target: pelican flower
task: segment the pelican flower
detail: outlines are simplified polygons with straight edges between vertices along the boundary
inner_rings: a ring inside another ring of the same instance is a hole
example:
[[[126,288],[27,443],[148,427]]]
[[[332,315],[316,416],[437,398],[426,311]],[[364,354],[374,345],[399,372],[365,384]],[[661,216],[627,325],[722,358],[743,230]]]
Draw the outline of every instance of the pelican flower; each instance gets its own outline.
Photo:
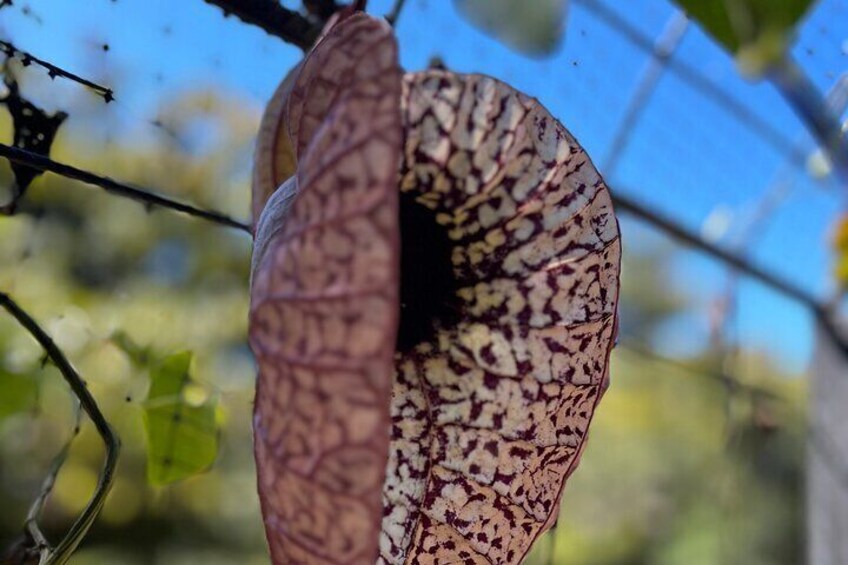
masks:
[[[403,74],[392,27],[359,11],[336,19],[304,60],[281,85],[265,112],[257,146],[253,189],[256,224],[251,287],[250,343],[259,367],[254,423],[258,489],[273,563],[289,563],[520,563],[536,539],[556,520],[563,487],[580,460],[592,416],[609,382],[609,355],[615,339],[621,249],[618,228],[607,186],[578,142],[538,101],[493,78],[434,70]]]

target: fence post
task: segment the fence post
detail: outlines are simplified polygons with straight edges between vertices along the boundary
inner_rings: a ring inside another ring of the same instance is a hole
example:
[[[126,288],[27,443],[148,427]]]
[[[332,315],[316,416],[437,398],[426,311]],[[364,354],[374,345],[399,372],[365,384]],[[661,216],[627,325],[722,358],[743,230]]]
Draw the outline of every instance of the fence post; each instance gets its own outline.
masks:
[[[819,327],[816,333],[817,342],[811,366],[810,423],[810,436],[807,449],[807,562],[816,565],[842,565],[848,563],[848,413],[845,403],[848,398],[848,355],[835,345],[830,335]],[[844,320],[837,326],[845,335],[848,331]]]

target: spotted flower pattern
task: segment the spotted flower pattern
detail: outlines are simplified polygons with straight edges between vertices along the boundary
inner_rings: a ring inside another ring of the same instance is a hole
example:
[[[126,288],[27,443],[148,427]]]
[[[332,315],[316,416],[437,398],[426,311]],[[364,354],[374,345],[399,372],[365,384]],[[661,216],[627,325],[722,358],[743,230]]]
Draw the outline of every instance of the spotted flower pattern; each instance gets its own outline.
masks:
[[[609,381],[609,355],[615,336],[621,248],[617,223],[606,186],[580,145],[537,101],[492,78],[433,70],[403,75],[397,61],[397,46],[388,24],[358,12],[340,20],[327,32],[268,107],[257,147],[254,198],[262,212],[257,222],[250,310],[250,342],[259,364],[254,427],[259,491],[271,554],[275,563],[520,563],[532,544],[555,520],[564,483],[578,464],[593,413]],[[451,282],[448,315],[434,314],[409,343],[400,344],[408,298],[401,297],[401,254],[415,236],[401,221],[409,205],[424,211],[447,241],[446,268]],[[279,157],[280,146],[291,152],[289,166]]]

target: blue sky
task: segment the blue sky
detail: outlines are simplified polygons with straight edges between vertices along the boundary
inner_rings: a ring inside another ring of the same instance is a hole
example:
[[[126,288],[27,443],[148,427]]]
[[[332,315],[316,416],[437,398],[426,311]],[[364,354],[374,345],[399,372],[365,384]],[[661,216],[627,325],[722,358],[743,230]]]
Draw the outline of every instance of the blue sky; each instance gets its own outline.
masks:
[[[149,125],[160,103],[173,93],[213,84],[260,108],[301,52],[258,30],[221,17],[221,11],[200,0],[92,0],[28,0],[33,17],[22,15],[19,0],[14,9],[0,10],[0,37],[48,60],[116,87],[117,99],[105,128],[126,142],[155,139],[159,133]],[[606,161],[610,147],[648,57],[597,15],[594,4],[611,9],[638,31],[654,39],[675,11],[665,0],[589,0],[571,1],[564,45],[553,57],[539,60],[515,54],[466,23],[448,0],[409,0],[398,25],[402,64],[412,70],[424,67],[432,55],[440,55],[452,70],[491,74],[536,97],[575,134],[597,164]],[[667,71],[632,129],[629,144],[609,182],[613,189],[635,198],[699,231],[708,218],[727,220],[733,230],[749,214],[776,179],[787,158],[749,130],[724,108]],[[787,198],[758,233],[756,245],[746,250],[759,264],[822,297],[831,287],[828,235],[846,200],[835,183],[812,181],[802,168],[791,167],[779,178],[792,184]],[[809,152],[814,147],[790,109],[769,85],[741,80],[732,61],[697,28],[690,25],[673,59],[694,68],[748,111]],[[796,371],[804,367],[812,346],[811,324],[803,309],[755,283],[746,280],[740,285],[738,331],[742,343],[765,350]],[[820,89],[825,92],[848,67],[848,1],[822,0],[802,27],[794,53]],[[723,288],[727,273],[721,266],[695,253],[682,253],[673,261],[675,282],[693,300],[693,310],[671,323],[659,346],[670,352],[686,352],[704,344],[710,302]],[[624,217],[625,249],[637,249],[647,239],[641,225]],[[75,100],[88,95],[68,84],[54,86]],[[371,13],[388,13],[391,0],[370,1]],[[104,110],[94,100],[81,104],[88,118]]]

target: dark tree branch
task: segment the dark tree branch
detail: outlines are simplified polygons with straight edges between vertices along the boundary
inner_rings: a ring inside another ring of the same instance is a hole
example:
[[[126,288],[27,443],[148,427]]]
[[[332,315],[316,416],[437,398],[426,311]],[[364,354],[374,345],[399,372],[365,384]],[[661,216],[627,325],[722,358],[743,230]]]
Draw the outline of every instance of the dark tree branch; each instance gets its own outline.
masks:
[[[225,16],[234,15],[244,22],[264,29],[267,33],[279,37],[285,41],[299,47],[305,51],[309,50],[321,32],[321,25],[312,22],[306,17],[295,11],[287,9],[274,0],[204,0],[208,3],[217,6],[223,10]]]
[[[0,157],[4,157],[15,163],[22,164],[43,171],[47,171],[91,185],[100,187],[110,193],[135,200],[143,203],[148,206],[157,206],[170,209],[225,226],[239,229],[247,233],[251,233],[250,226],[218,212],[201,209],[160,195],[150,191],[118,182],[110,178],[54,161],[46,157],[18,148],[0,144]]]
[[[55,549],[50,550],[46,560],[42,558],[42,564],[65,563],[87,533],[100,511],[113,482],[120,448],[119,439],[106,420],[83,380],[56,344],[34,319],[5,293],[0,293],[0,305],[43,347],[49,358],[58,369],[78,400],[82,408],[92,421],[105,444],[105,459],[94,494],[81,514]],[[49,490],[35,501],[35,516],[28,517],[28,527],[36,518],[46,497],[53,485],[53,480],[59,469],[54,466],[43,487]],[[60,466],[63,454],[60,453],[60,458],[56,460]],[[29,527],[30,532],[39,532]]]
[[[7,41],[0,40],[0,48],[8,57],[18,59],[23,66],[28,66],[33,63],[47,70],[48,74],[51,78],[61,77],[73,81],[90,89],[103,98],[106,104],[114,100],[114,92],[112,89],[93,82],[37,57],[25,51],[19,49],[11,43]]]
[[[751,264],[749,260],[708,242],[671,219],[656,212],[617,191],[613,197],[616,210],[628,213],[642,220],[677,240],[685,244],[709,255],[730,267],[753,278],[792,299],[811,308],[817,308],[819,304],[816,298],[802,289],[767,272],[762,269]]]
[[[403,9],[405,5],[405,0],[396,0],[390,13],[385,16],[390,25],[395,26]]]
[[[317,18],[321,21],[326,21],[339,10],[340,6],[335,0],[303,0],[304,7],[309,13]]]

